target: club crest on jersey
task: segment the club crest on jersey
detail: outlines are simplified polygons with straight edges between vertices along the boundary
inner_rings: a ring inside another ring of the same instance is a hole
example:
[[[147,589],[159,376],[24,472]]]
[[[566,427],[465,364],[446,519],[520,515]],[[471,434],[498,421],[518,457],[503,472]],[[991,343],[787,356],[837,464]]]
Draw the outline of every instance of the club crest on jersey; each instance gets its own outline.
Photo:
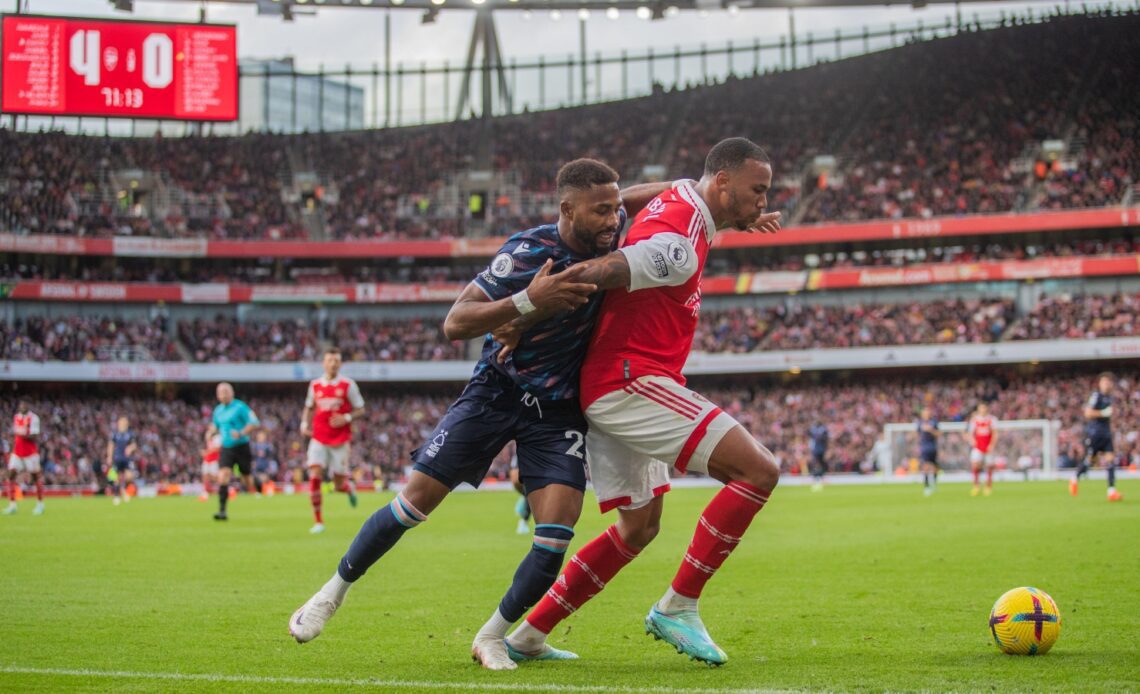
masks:
[[[667,250],[669,259],[672,264],[677,267],[680,267],[684,265],[687,259],[687,251],[684,247],[677,243],[670,243]]]
[[[501,278],[505,278],[513,271],[514,267],[513,259],[509,253],[501,253],[495,257],[490,266],[491,275]]]
[[[433,438],[431,444],[427,447],[426,454],[427,457],[434,458],[445,443],[448,432],[447,430],[443,430]]]

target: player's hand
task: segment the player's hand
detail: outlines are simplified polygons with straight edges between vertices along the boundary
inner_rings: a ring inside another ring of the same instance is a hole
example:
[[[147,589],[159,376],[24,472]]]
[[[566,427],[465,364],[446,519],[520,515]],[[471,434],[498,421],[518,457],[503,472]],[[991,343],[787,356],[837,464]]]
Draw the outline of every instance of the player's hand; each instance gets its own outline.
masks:
[[[507,323],[492,331],[492,338],[502,346],[497,355],[497,362],[501,364],[505,363],[509,356],[517,346],[521,338],[522,332],[522,328],[518,326],[513,321]]]
[[[559,274],[550,274],[553,263],[553,259],[548,259],[535,275],[527,289],[528,297],[537,309],[555,312],[570,311],[588,302],[589,296],[597,290],[596,284],[578,282],[577,280],[582,271],[581,266],[573,266]]]
[[[760,215],[746,231],[749,233],[775,233],[781,229],[780,219],[782,218],[782,213],[778,211],[767,213]]]
[[[338,428],[345,426],[349,423],[344,417],[343,414],[337,413],[330,416],[329,422],[331,426]]]
[[[301,436],[311,436],[311,430],[308,422],[302,422],[299,429]]]
[[[242,434],[238,431],[235,430],[230,432],[231,438],[236,440],[241,438]]]

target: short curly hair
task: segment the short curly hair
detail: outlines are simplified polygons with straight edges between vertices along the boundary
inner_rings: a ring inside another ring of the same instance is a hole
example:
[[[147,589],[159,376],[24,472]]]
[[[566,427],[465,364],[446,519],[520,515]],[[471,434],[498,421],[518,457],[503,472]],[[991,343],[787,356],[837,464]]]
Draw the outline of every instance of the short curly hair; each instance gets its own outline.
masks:
[[[582,190],[587,190],[596,185],[604,185],[616,183],[619,179],[619,174],[611,167],[600,161],[587,158],[581,158],[569,162],[562,166],[558,172],[556,179],[557,191],[561,195],[571,189]]]

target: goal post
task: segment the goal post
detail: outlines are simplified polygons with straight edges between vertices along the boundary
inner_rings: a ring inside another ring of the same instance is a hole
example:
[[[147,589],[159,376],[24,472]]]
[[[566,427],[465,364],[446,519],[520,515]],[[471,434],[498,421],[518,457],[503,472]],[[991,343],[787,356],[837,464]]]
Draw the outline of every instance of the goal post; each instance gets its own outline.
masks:
[[[997,438],[992,454],[997,468],[1019,473],[1042,472],[1051,475],[1057,468],[1059,421],[1040,419],[1023,420],[998,420],[995,424]],[[884,424],[882,454],[880,458],[881,472],[885,475],[920,471],[917,422]],[[966,422],[939,422],[938,462],[943,471],[968,471],[970,467],[970,455],[972,444]]]

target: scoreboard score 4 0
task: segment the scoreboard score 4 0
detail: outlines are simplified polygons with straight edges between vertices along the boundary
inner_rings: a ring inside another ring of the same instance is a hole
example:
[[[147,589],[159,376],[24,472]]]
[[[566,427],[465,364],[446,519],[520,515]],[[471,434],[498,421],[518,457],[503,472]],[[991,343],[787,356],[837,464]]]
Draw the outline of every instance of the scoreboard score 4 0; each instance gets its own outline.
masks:
[[[7,113],[58,116],[83,116],[213,121],[232,121],[238,118],[238,75],[235,26],[231,25],[190,24],[18,15],[3,15],[0,36],[0,111]]]

